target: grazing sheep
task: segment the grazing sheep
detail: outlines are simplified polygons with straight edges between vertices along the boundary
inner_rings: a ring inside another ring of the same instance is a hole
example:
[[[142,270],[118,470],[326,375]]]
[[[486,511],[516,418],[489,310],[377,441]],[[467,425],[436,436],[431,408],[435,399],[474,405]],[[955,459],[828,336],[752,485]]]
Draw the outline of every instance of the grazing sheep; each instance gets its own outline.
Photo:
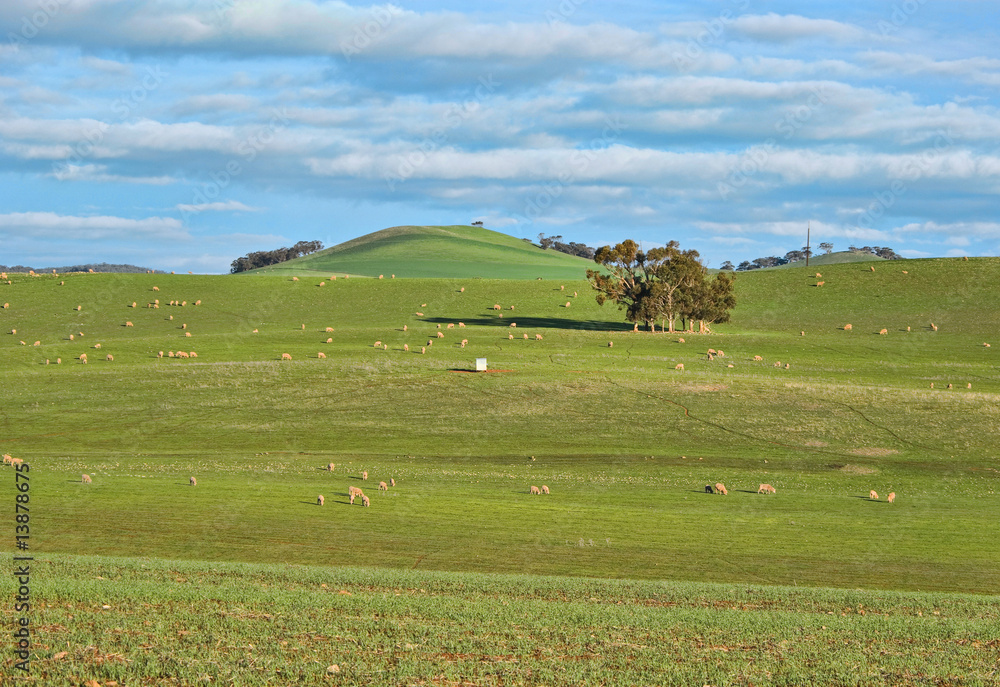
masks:
[[[370,505],[370,501],[368,496],[364,495],[361,496],[362,500],[362,503],[363,507],[369,507]]]
[[[175,353],[175,357],[180,357],[178,358],[186,359],[190,357],[188,353],[184,351],[178,351]]]
[[[550,494],[550,491],[547,485],[542,485],[541,488],[541,492],[546,495]]]
[[[57,358],[56,360],[56,364],[61,364],[61,358]],[[971,389],[971,384],[970,387]]]
[[[608,347],[610,348],[614,346],[613,341],[609,341],[608,343]]]
[[[972,384],[970,383],[967,384],[967,389],[971,389],[972,388]]]
[[[325,330],[326,333],[331,333],[335,330],[331,327],[326,327]]]
[[[111,362],[115,361],[114,360],[114,358],[112,354],[107,354],[106,359],[106,361]]]
[[[438,333],[437,331],[437,338],[444,338],[444,333],[439,331]]]
[[[34,347],[38,347],[41,345],[40,342],[41,341],[36,340],[33,344]]]
[[[187,325],[186,323],[182,323],[181,328],[182,330],[186,330],[187,329]],[[171,318],[172,320],[172,315]]]
[[[129,307],[134,308],[138,307],[137,306],[137,303],[133,301]]]
[[[306,327],[305,324],[301,324],[301,330],[304,331]]]
[[[571,304],[571,302],[567,301],[564,306],[565,308],[569,308]]]
[[[758,355],[755,355],[753,359],[754,361],[758,361],[759,362],[763,360],[762,356]]]
[[[804,330],[802,331],[800,331],[800,336],[805,336],[805,334]]]
[[[930,324],[930,325],[933,331],[938,331],[938,326],[933,323]]]
[[[333,341],[332,337],[326,340],[326,343],[331,344],[333,343]]]
[[[92,478],[87,474],[83,474],[82,477],[82,483],[92,483]]]
[[[870,266],[870,271],[872,272],[876,271],[875,270],[874,266]]]
[[[322,506],[324,505],[325,500],[323,495],[318,495],[317,500],[317,505]]]
[[[514,305],[510,305],[512,306],[509,306],[509,308],[512,312],[515,308]]]
[[[153,286],[152,289],[153,291],[157,291],[158,292],[160,290],[158,286]]]
[[[460,292],[464,293],[465,289],[466,288],[462,287],[460,288]]]
[[[709,348],[707,352],[710,355],[715,355],[717,351],[715,349]]]
[[[884,328],[879,331],[879,335],[887,335],[888,331],[886,328]]]
[[[287,353],[283,353],[281,356],[282,361],[283,360],[292,360],[292,359],[291,355]]]
[[[543,338],[544,337],[540,334],[536,334],[535,336],[535,340],[542,340]]]
[[[376,341],[374,344],[374,348],[380,348],[382,344],[382,342],[380,341]]]
[[[683,363],[680,363],[675,366],[676,371],[677,370],[684,370],[684,366]]]
[[[459,328],[465,328],[466,326],[463,321],[458,323]]]
[[[820,287],[824,286],[825,282],[826,281],[820,281],[816,283],[817,288],[818,287]]]
[[[539,487],[535,486],[531,486],[530,488],[530,492],[528,492],[532,495],[540,495],[541,493]]]
[[[723,495],[728,495],[728,493],[726,487],[721,483],[716,483],[715,485],[715,489],[717,493],[719,493]]]
[[[986,348],[990,348],[992,344],[984,342],[983,345]]]
[[[195,477],[191,475],[189,482],[190,486],[195,486],[197,485],[197,481]]]
[[[528,334],[527,333],[523,334],[523,340],[528,340],[529,338]]]
[[[517,325],[516,322],[513,322],[508,326],[515,329]]]
[[[908,274],[908,271],[907,270],[903,270],[902,273],[904,274]]]
[[[786,363],[784,366],[784,369],[790,369],[790,364]]]
[[[421,318],[424,314],[421,312],[416,312],[415,315],[417,316],[421,316]]]
[[[409,351],[409,347],[408,344],[404,344],[404,351],[407,352]]]
[[[352,496],[360,495],[363,491],[359,488],[354,486],[349,486],[349,495]]]
[[[100,349],[102,346],[101,342],[94,345],[95,350],[96,349]]]
[[[421,354],[425,354],[426,352],[426,347],[421,347]]]
[[[27,345],[25,341],[21,340],[20,343],[20,345],[25,346]]]
[[[509,334],[508,336],[509,340],[513,340],[513,334]]]
[[[560,291],[563,291],[565,288],[565,286],[563,285],[560,286]]]
[[[888,495],[887,499],[888,503],[893,503],[896,496],[894,492],[890,492]]]
[[[818,272],[814,274],[816,279],[820,279],[822,278],[822,274]]]
[[[436,326],[437,329],[441,329],[441,325],[439,322]]]
[[[86,365],[87,361],[87,355],[84,353],[79,356],[79,360]]]
[[[298,277],[292,277],[292,281],[295,282],[299,281]]]
[[[132,322],[128,321],[127,321],[124,326],[127,327],[132,327],[134,326]]]
[[[705,493],[713,494],[714,490],[712,485],[706,485],[705,488]]]
[[[325,286],[325,281],[321,281],[319,284],[320,288],[321,287]]]
[[[909,326],[908,325],[906,331],[909,332],[911,332],[911,327]]]
[[[333,463],[329,463],[327,467],[327,470],[332,472],[335,468],[335,464]]]
[[[679,338],[678,341],[678,343],[685,343],[685,339],[683,338]]]
[[[449,329],[453,329],[455,325],[453,324],[455,323],[448,323],[446,328]]]
[[[947,386],[947,389],[952,389],[953,387],[953,386],[950,382]]]
[[[382,481],[380,481],[378,488],[381,491],[386,491],[388,490],[388,486],[386,482]]]
[[[367,471],[363,471],[362,475],[362,479],[365,480],[369,479],[368,478],[368,474]]]
[[[82,311],[82,305],[77,305],[75,309],[79,312],[80,311]],[[6,307],[7,307],[6,303],[5,306]]]
[[[168,357],[172,358],[175,357],[175,353],[172,351],[168,351]]]
[[[967,261],[969,260],[968,256],[964,256],[963,259],[963,261]]]
[[[202,301],[199,299],[200,300],[196,300],[194,304],[196,306],[200,306]]]
[[[185,332],[185,337],[187,337],[189,338],[193,336],[191,332],[190,331],[186,331],[188,332]]]
[[[880,499],[878,494],[875,490],[871,490],[870,493],[870,499],[872,500],[876,500]]]
[[[844,324],[843,330],[847,331],[851,331],[852,329],[852,325],[850,324],[846,324],[845,326]]]
[[[196,358],[198,357],[196,352],[192,351],[189,354],[191,358]]]
[[[259,333],[258,329],[255,328],[252,333],[256,334]]]
[[[760,484],[758,491],[759,494],[764,493],[769,493],[773,494],[776,493],[776,489],[772,485],[768,484]]]
[[[502,309],[501,305],[500,304],[496,304],[493,306],[493,310],[498,311]]]
[[[393,477],[390,480],[390,486],[393,487],[394,487],[396,483]]]
[[[777,368],[781,366],[781,362],[780,361],[776,361],[773,366]]]
[[[404,324],[403,329],[404,332],[408,330],[408,326]]]
[[[934,388],[934,384],[932,381],[930,384],[930,388],[932,389]]]
[[[318,356],[317,354],[318,359],[325,359],[326,357],[325,353],[321,352],[318,352]]]

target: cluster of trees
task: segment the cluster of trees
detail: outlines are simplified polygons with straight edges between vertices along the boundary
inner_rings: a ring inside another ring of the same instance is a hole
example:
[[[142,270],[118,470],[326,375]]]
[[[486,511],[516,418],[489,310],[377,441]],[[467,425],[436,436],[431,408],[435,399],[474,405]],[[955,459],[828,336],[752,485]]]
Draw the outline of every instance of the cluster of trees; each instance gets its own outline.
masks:
[[[865,246],[859,248],[853,245],[848,248],[849,251],[857,253],[870,253],[888,260],[894,260],[905,259],[897,253],[889,247]]]
[[[18,265],[10,266],[0,265],[0,271],[19,273],[26,273],[32,270],[39,273],[51,272],[54,270],[59,273],[80,272],[87,272],[92,269],[96,273],[146,273],[152,271],[156,273],[163,273],[163,270],[150,270],[149,268],[128,264],[90,263],[88,264],[55,267],[33,268],[28,266]]]
[[[551,249],[568,254],[574,255],[588,259],[594,259],[597,250],[584,244],[575,242],[563,243],[561,235],[551,237],[547,237],[542,233],[538,234],[539,244],[542,249]]]
[[[693,329],[693,322],[699,322],[699,332],[708,333],[710,324],[730,321],[730,311],[736,304],[733,286],[734,275],[720,271],[714,279],[709,280],[707,268],[700,262],[698,252],[694,250],[681,251],[678,242],[672,241],[664,247],[642,252],[634,241],[627,240],[613,247],[605,246],[596,251],[594,258],[605,270],[587,270],[587,277],[597,292],[597,302],[601,305],[608,301],[616,303],[620,310],[625,310],[628,321],[654,328],[658,320],[666,331],[674,332],[679,320],[685,329]]]
[[[757,258],[751,261],[747,260],[734,267],[732,261],[726,261],[719,268],[723,270],[747,271],[769,267],[773,267],[805,260],[807,256],[811,257],[814,254],[809,247],[804,247],[800,250],[789,251],[783,257],[773,256]],[[850,246],[848,250],[857,253],[869,253],[890,260],[904,259],[889,247],[868,246],[860,247]],[[819,244],[819,248],[823,250],[825,255],[831,253],[833,249],[833,244],[825,242]]]
[[[280,263],[322,250],[324,246],[321,241],[300,241],[290,248],[284,247],[269,251],[262,251],[252,252],[233,261],[230,268],[232,274]]]

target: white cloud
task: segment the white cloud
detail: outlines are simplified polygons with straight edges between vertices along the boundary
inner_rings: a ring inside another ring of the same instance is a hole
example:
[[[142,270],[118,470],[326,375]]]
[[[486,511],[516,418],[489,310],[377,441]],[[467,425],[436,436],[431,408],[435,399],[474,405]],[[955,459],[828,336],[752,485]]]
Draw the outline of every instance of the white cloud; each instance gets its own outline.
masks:
[[[744,15],[737,18],[732,22],[732,29],[758,41],[782,43],[803,39],[827,38],[840,42],[856,42],[868,36],[868,32],[854,25],[826,19],[813,19],[797,15],[779,15],[773,12],[765,15]]]
[[[49,175],[60,181],[89,182],[107,183],[112,182],[163,185],[174,183],[176,180],[168,176],[131,176],[106,173],[107,165],[89,164],[80,165],[64,164],[53,170]]]
[[[132,240],[139,238],[155,240],[173,240],[190,238],[179,220],[173,218],[153,217],[138,220],[112,216],[75,216],[61,215],[51,212],[0,213],[0,233],[22,237],[26,235],[36,238],[56,239],[91,240],[109,239]]]
[[[206,211],[227,211],[250,212],[257,212],[262,210],[262,208],[248,206],[241,202],[233,200],[224,201],[206,203],[193,205],[189,204],[180,204],[175,207],[179,210],[188,213],[196,213]]]

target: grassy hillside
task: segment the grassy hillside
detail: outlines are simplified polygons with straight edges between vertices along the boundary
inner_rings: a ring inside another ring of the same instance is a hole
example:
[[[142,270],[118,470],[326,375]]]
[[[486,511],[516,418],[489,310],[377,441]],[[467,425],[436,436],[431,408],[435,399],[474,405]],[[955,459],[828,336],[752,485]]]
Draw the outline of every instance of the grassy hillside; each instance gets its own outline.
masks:
[[[248,273],[296,275],[314,275],[349,274],[373,277],[426,278],[583,279],[587,269],[594,266],[593,262],[551,250],[544,250],[520,239],[479,227],[465,226],[399,226],[372,233],[307,256]]]
[[[814,268],[837,264],[865,262],[894,262],[892,261],[887,261],[883,258],[870,253],[866,253],[847,251],[841,251],[828,254],[820,254],[812,255],[809,260],[809,268]],[[804,261],[778,266],[780,268],[804,268]],[[894,261],[900,264],[906,261]]]
[[[999,475],[995,444],[1000,379],[989,342],[1000,324],[1000,259],[972,259],[829,266],[819,288],[811,272],[793,269],[739,274],[734,319],[710,336],[633,333],[613,307],[598,308],[585,281],[342,279],[319,286],[320,278],[141,275],[19,276],[0,291],[0,379],[9,400],[0,419],[0,448],[31,463],[38,547],[45,552],[120,554],[201,560],[265,561],[454,570],[927,590],[991,591],[1000,586],[1000,545],[994,520]],[[373,497],[371,509],[346,506],[346,488],[357,484]],[[492,374],[468,374],[476,357],[487,357]],[[705,495],[704,485],[726,482],[729,497]],[[198,352],[196,360],[156,356],[180,349]],[[551,486],[549,497],[527,496],[531,484]],[[779,488],[774,498],[755,494],[761,481]],[[378,480],[400,482],[386,494],[376,490]],[[883,501],[889,490],[900,495],[891,507]],[[727,355],[707,360],[709,346]],[[160,309],[142,307],[158,297]]]

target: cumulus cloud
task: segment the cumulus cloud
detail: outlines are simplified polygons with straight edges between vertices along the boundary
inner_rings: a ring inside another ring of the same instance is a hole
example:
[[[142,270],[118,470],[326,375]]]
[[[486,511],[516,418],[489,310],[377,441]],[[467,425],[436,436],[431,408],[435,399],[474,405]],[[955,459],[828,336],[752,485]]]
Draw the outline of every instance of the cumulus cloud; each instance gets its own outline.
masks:
[[[225,201],[213,202],[198,204],[180,204],[175,207],[185,213],[197,213],[207,211],[226,211],[249,212],[259,212],[263,208],[252,207],[238,201],[233,200]]]
[[[855,42],[865,38],[868,33],[857,26],[828,19],[814,19],[796,15],[780,15],[772,12],[765,15],[743,15],[731,22],[734,30],[756,40],[761,41],[781,43],[805,39],[825,38],[840,42]]]

